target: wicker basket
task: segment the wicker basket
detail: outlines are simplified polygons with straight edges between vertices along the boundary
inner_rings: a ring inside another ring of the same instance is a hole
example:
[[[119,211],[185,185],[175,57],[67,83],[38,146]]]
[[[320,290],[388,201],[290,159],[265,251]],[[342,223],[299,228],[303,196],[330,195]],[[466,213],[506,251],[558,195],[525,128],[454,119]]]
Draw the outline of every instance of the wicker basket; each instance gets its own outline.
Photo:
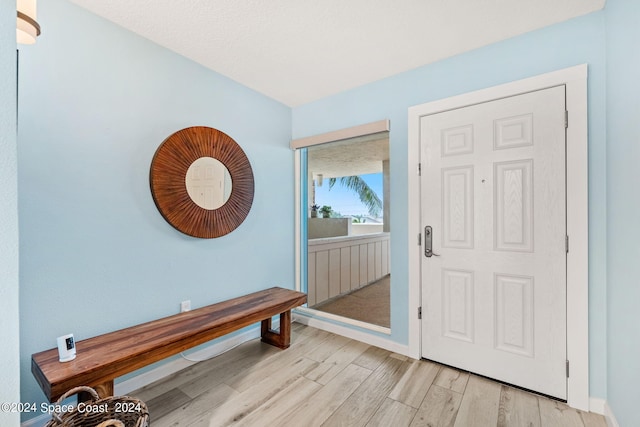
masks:
[[[65,412],[53,411],[51,420],[44,427],[145,427],[149,426],[149,414],[146,404],[138,399],[126,396],[116,396],[100,399],[96,391],[89,387],[82,386],[71,389],[60,397],[56,403],[57,407],[62,407],[62,402],[68,397],[81,392],[85,392],[91,394],[92,400],[78,404],[71,411]]]

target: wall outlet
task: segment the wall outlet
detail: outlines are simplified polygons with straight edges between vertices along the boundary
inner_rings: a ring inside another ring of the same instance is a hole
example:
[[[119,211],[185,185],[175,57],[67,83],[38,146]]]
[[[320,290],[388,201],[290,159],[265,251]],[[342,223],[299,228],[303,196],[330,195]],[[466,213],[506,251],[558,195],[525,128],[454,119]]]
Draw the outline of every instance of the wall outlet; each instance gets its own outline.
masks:
[[[191,310],[191,301],[189,300],[185,300],[187,301],[182,301],[180,305],[180,312],[186,312]]]

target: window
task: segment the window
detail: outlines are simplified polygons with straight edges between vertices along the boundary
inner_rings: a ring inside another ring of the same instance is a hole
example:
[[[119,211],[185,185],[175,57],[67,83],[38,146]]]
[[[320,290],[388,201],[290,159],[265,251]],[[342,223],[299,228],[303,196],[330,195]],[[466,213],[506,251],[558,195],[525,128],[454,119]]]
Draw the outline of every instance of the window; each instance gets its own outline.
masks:
[[[390,332],[390,243],[389,198],[389,152],[388,121],[382,121],[387,130],[355,134],[342,139],[341,131],[295,141],[292,145],[299,150],[297,154],[298,230],[297,237],[299,289],[308,294],[308,310],[315,316],[332,318],[386,332]]]

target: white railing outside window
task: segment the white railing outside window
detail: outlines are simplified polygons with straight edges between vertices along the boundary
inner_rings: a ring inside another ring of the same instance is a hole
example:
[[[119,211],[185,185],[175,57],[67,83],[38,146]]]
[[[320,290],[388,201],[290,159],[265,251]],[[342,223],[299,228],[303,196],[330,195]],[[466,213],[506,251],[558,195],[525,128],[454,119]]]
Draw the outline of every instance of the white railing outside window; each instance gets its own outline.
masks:
[[[376,281],[390,273],[390,233],[377,233],[373,234],[314,239],[308,240],[308,303],[310,307],[337,296],[348,293]]]

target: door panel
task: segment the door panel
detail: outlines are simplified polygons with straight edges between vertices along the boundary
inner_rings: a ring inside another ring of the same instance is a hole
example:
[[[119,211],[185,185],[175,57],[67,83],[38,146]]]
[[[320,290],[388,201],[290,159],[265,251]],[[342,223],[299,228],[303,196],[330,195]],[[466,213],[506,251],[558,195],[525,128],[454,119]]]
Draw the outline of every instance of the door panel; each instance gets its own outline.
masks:
[[[420,124],[421,164],[421,226],[432,226],[433,257],[422,257],[422,357],[434,360],[557,397],[566,399],[566,261],[565,126],[565,87],[561,86],[422,117]]]
[[[458,248],[465,248],[469,249],[473,248],[473,171],[473,166],[465,166],[461,167],[442,169],[442,183],[443,187],[442,191],[443,227],[443,247]]]

